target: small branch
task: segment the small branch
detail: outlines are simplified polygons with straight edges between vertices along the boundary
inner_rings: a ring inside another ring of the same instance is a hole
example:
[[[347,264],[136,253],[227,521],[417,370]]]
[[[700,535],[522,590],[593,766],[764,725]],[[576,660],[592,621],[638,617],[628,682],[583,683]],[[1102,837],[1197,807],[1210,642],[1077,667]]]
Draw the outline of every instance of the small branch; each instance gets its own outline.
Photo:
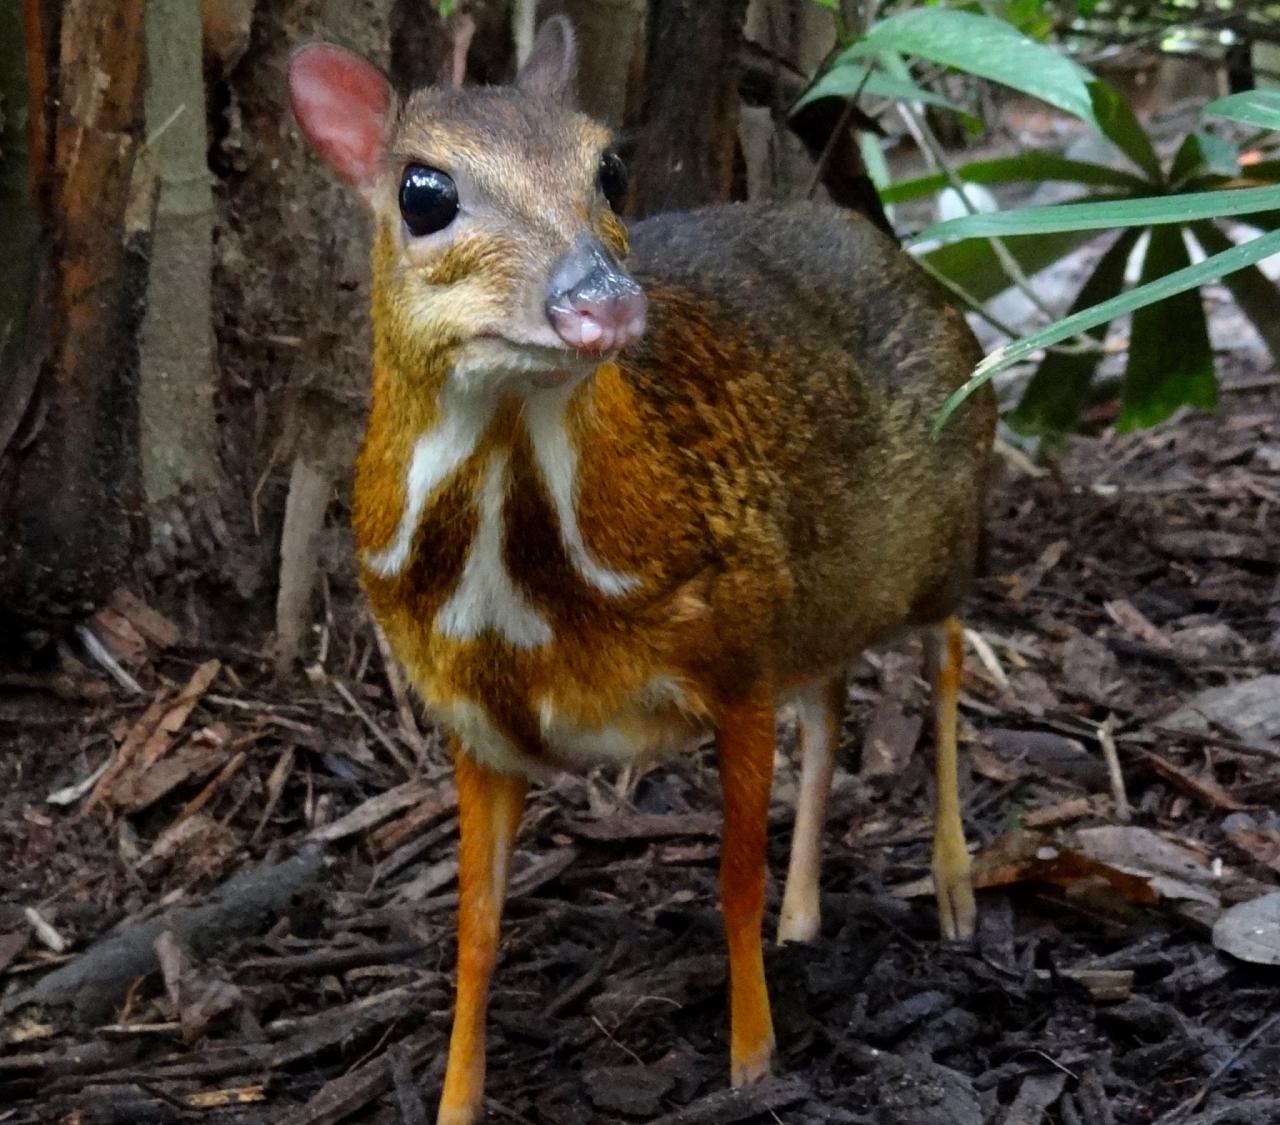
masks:
[[[1128,797],[1113,734],[1116,716],[1109,714],[1105,722],[1097,727],[1097,738],[1102,750],[1109,774],[1116,818],[1124,823],[1131,819],[1132,811]]]

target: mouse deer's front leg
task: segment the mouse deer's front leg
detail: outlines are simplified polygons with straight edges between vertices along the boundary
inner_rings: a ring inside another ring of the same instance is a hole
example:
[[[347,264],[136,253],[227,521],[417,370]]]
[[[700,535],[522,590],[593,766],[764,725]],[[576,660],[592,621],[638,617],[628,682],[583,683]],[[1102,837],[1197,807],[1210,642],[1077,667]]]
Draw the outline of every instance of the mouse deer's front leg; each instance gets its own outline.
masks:
[[[454,753],[459,812],[460,841],[458,867],[459,899],[456,1004],[445,1079],[437,1125],[472,1125],[482,1116],[485,1067],[485,1025],[489,985],[497,955],[500,919],[506,890],[510,855],[523,810],[526,787],[525,778],[496,773],[476,761],[454,741]]]
[[[767,812],[772,783],[774,747],[775,697],[772,683],[766,677],[723,709],[717,728],[716,745],[723,796],[723,824],[720,871],[721,897],[729,958],[731,1080],[735,1086],[752,1082],[768,1073],[775,1041],[763,965],[762,924],[765,893]]]

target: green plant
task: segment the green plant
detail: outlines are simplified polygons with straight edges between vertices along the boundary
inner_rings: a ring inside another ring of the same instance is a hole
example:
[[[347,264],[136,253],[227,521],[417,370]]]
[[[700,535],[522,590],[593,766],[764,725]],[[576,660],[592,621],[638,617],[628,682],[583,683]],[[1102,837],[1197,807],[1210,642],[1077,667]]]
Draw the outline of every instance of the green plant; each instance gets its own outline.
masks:
[[[1121,429],[1156,424],[1184,405],[1213,408],[1218,382],[1199,287],[1220,278],[1276,357],[1280,357],[1280,293],[1256,264],[1280,250],[1280,162],[1270,161],[1239,167],[1235,149],[1213,134],[1193,131],[1184,140],[1165,169],[1148,138],[1122,100],[1104,84],[1095,83],[1095,102],[1111,108],[1095,113],[1104,132],[1142,173],[1139,181],[1098,201],[1012,210],[992,215],[963,217],[926,230],[921,238],[1049,237],[1120,230],[1083,285],[1067,317],[998,349],[985,359],[943,416],[994,373],[1086,331],[1098,346],[1046,353],[1009,420],[1024,432],[1055,436],[1074,428],[1089,397],[1109,325],[1120,315],[1133,314],[1117,424]],[[1280,130],[1280,93],[1256,92],[1214,102],[1205,113]],[[1124,293],[1125,268],[1139,247],[1143,231],[1149,232],[1136,287]],[[1261,232],[1237,246],[1219,224],[1230,217]],[[1187,239],[1202,251],[1206,259],[1192,265]],[[1008,179],[1009,169],[997,169],[986,182]]]
[[[852,96],[858,91],[896,100],[954,107],[912,78],[904,62],[907,57],[971,74],[1031,94],[1083,120],[1107,138],[1125,158],[1128,169],[1036,151],[951,168],[936,151],[940,171],[880,190],[885,204],[904,202],[964,183],[1067,182],[1086,188],[1088,202],[969,216],[933,227],[920,237],[948,243],[920,257],[929,269],[976,307],[1003,289],[1059,259],[1104,231],[1121,229],[1076,296],[1068,316],[992,352],[945,413],[994,373],[1048,348],[1010,420],[1023,431],[1056,436],[1074,428],[1092,392],[1108,327],[1117,316],[1134,313],[1121,395],[1121,428],[1155,424],[1184,404],[1210,408],[1216,400],[1216,373],[1198,287],[1221,276],[1272,351],[1280,358],[1280,295],[1255,264],[1280,249],[1280,161],[1261,161],[1241,168],[1238,147],[1205,128],[1190,133],[1165,167],[1129,105],[1114,89],[1050,46],[1034,41],[1001,19],[938,7],[923,7],[887,16],[837,53],[798,104],[822,96]],[[1280,96],[1261,92],[1215,102],[1205,113],[1266,129],[1280,128]],[[1260,230],[1261,236],[1236,247],[1217,223],[1228,216]],[[1138,286],[1124,292],[1126,269],[1135,253],[1141,254]],[[1192,265],[1187,237],[1203,251],[1207,260]]]

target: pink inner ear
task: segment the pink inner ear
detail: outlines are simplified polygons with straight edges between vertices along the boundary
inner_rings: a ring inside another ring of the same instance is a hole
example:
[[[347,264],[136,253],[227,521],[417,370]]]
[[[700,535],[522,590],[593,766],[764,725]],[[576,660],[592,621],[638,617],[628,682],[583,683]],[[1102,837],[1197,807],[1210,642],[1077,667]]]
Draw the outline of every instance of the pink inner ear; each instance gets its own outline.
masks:
[[[378,176],[384,154],[386,121],[393,102],[391,87],[382,72],[360,56],[331,44],[319,43],[305,47],[295,54],[289,65],[289,91],[293,113],[304,135],[317,152],[343,179],[356,188],[370,188]]]

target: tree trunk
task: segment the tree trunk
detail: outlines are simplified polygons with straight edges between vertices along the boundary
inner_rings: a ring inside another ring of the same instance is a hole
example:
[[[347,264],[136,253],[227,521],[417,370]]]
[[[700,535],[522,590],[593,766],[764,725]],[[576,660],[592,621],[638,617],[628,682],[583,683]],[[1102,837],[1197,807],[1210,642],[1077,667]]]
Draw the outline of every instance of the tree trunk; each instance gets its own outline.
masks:
[[[650,28],[640,135],[631,164],[633,186],[627,208],[630,214],[641,216],[667,210],[684,209],[733,198],[739,114],[738,67],[746,0],[652,0],[649,19]]]
[[[0,191],[0,227],[7,233],[0,299],[6,318],[0,334],[0,617],[28,625],[60,623],[87,612],[109,591],[132,549],[140,511],[138,451],[137,347],[151,206],[148,177],[134,174],[143,139],[145,56],[143,0],[116,3],[108,20],[94,0],[25,0],[21,35],[16,0],[1,0],[0,71],[7,97],[28,108],[30,126],[24,140],[7,125]],[[25,59],[25,83],[16,72]]]

